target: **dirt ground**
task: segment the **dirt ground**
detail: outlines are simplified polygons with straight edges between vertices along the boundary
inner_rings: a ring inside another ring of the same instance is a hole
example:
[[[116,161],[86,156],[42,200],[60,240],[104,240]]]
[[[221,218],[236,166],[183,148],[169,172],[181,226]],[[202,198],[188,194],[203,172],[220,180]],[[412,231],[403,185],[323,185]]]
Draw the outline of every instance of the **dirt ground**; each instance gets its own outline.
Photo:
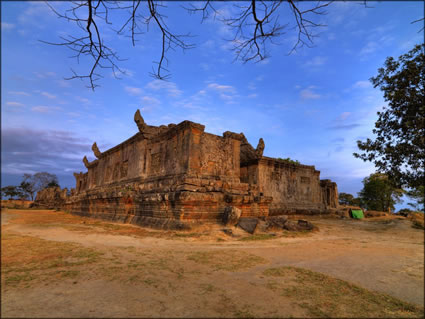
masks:
[[[360,220],[302,216],[318,227],[318,231],[295,233],[283,231],[268,235],[250,235],[233,228],[233,235],[226,234],[220,225],[209,225],[189,232],[161,231],[129,225],[110,223],[49,210],[22,210],[2,209],[1,317],[327,317],[424,317],[424,230],[412,227],[412,221],[399,217],[383,217]]]

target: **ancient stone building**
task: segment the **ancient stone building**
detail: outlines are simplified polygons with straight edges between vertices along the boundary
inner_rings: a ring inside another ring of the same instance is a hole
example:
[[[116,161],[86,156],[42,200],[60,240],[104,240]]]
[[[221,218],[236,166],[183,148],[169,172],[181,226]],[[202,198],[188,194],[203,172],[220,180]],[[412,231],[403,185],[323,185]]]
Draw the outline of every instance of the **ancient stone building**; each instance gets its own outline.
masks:
[[[326,213],[337,207],[338,203],[336,183],[319,179],[320,172],[312,166],[301,165],[263,156],[264,142],[261,138],[256,149],[251,146],[242,133],[225,132],[220,136],[205,132],[203,125],[187,121],[177,124],[162,125],[158,127],[147,125],[138,110],[134,116],[139,132],[124,142],[102,153],[94,142],[92,147],[96,160],[89,162],[85,156],[83,161],[87,169],[86,173],[74,173],[76,180],[76,187],[67,198],[63,208],[68,211],[76,214],[136,224],[163,227],[184,227],[188,223],[196,221],[219,221],[226,208],[233,207],[240,209],[243,217],[248,217],[300,213]]]
[[[68,192],[67,188],[62,189],[59,187],[48,187],[38,192],[34,204],[35,207],[51,209],[60,209],[64,204],[67,199]]]

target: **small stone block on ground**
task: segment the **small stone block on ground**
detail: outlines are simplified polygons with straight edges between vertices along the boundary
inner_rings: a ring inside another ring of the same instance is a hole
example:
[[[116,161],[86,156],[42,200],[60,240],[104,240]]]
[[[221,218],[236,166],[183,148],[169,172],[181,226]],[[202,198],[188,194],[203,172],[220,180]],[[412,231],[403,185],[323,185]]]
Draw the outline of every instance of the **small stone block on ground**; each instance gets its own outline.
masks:
[[[254,233],[258,223],[258,219],[256,218],[240,218],[238,223],[237,226],[238,226],[245,231],[251,234],[253,234]]]

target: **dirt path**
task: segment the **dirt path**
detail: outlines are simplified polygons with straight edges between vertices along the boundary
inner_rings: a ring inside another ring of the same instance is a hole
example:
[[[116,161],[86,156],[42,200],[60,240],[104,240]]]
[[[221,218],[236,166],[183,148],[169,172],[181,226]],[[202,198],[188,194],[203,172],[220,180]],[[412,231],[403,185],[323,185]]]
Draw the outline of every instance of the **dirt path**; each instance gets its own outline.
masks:
[[[281,238],[259,241],[241,241],[234,239],[219,241],[215,238],[205,239],[193,238],[141,237],[118,235],[108,233],[69,230],[59,225],[41,225],[13,223],[15,219],[8,217],[7,224],[2,226],[3,232],[34,237],[55,242],[74,243],[101,251],[119,265],[116,272],[127,271],[120,264],[135,261],[135,256],[155,256],[157,261],[143,260],[140,271],[147,271],[143,286],[134,285],[131,280],[124,283],[119,280],[105,281],[96,273],[88,274],[81,280],[39,284],[23,290],[10,288],[2,298],[2,304],[6,314],[37,314],[50,317],[45,305],[53,302],[57,310],[52,317],[71,316],[106,317],[156,316],[178,317],[201,316],[247,316],[254,314],[258,316],[280,316],[269,304],[279,304],[292,316],[305,316],[309,314],[306,310],[291,303],[282,302],[278,294],[273,294],[273,286],[278,284],[261,275],[268,269],[291,266],[310,270],[357,284],[370,290],[386,293],[402,300],[424,306],[424,234],[422,230],[412,228],[410,221],[397,219],[389,220],[364,221],[309,218],[313,223],[319,226],[320,231],[307,236],[291,238]],[[209,255],[213,253],[210,266],[222,259],[224,264],[212,271],[199,268]],[[269,289],[264,291],[268,297],[268,302],[258,303],[260,287],[264,282]],[[243,268],[252,261],[252,266],[242,270],[225,268],[235,262],[235,254],[243,260],[237,266]],[[149,271],[152,263],[158,263],[163,266]],[[197,260],[197,264],[191,264],[188,260]],[[115,273],[112,269],[112,276],[123,276]],[[136,227],[129,224],[122,227]],[[226,252],[233,254],[230,259]],[[139,276],[137,271],[132,276]],[[119,256],[119,260],[113,258]]]

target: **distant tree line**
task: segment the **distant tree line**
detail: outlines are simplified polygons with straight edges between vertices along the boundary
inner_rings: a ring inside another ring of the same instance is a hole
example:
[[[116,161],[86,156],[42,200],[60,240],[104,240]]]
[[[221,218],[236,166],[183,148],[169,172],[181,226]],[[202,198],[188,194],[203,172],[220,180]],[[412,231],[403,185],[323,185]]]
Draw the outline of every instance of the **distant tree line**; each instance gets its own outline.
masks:
[[[339,202],[341,205],[358,206],[368,210],[385,211],[389,212],[394,210],[395,204],[401,202],[401,197],[405,192],[401,189],[396,187],[396,185],[389,179],[387,175],[380,173],[375,173],[363,179],[363,189],[358,193],[358,197],[354,197],[353,195],[346,193],[339,193]]]
[[[51,187],[58,187],[59,185],[57,176],[55,174],[51,174],[47,172],[40,172],[33,174],[24,174],[23,179],[19,186],[6,186],[0,189],[2,199],[6,198],[11,199],[29,199],[34,200],[35,194],[41,190]]]
[[[417,211],[423,210],[425,193],[423,186],[419,187],[413,191],[411,190],[405,190],[398,188],[386,174],[379,173],[375,173],[363,179],[363,189],[358,193],[358,197],[355,197],[351,194],[343,192],[339,193],[339,205],[357,206],[367,210],[386,211],[394,211],[395,204],[400,203],[402,195],[407,195],[415,201],[415,203],[408,203],[408,205]]]

